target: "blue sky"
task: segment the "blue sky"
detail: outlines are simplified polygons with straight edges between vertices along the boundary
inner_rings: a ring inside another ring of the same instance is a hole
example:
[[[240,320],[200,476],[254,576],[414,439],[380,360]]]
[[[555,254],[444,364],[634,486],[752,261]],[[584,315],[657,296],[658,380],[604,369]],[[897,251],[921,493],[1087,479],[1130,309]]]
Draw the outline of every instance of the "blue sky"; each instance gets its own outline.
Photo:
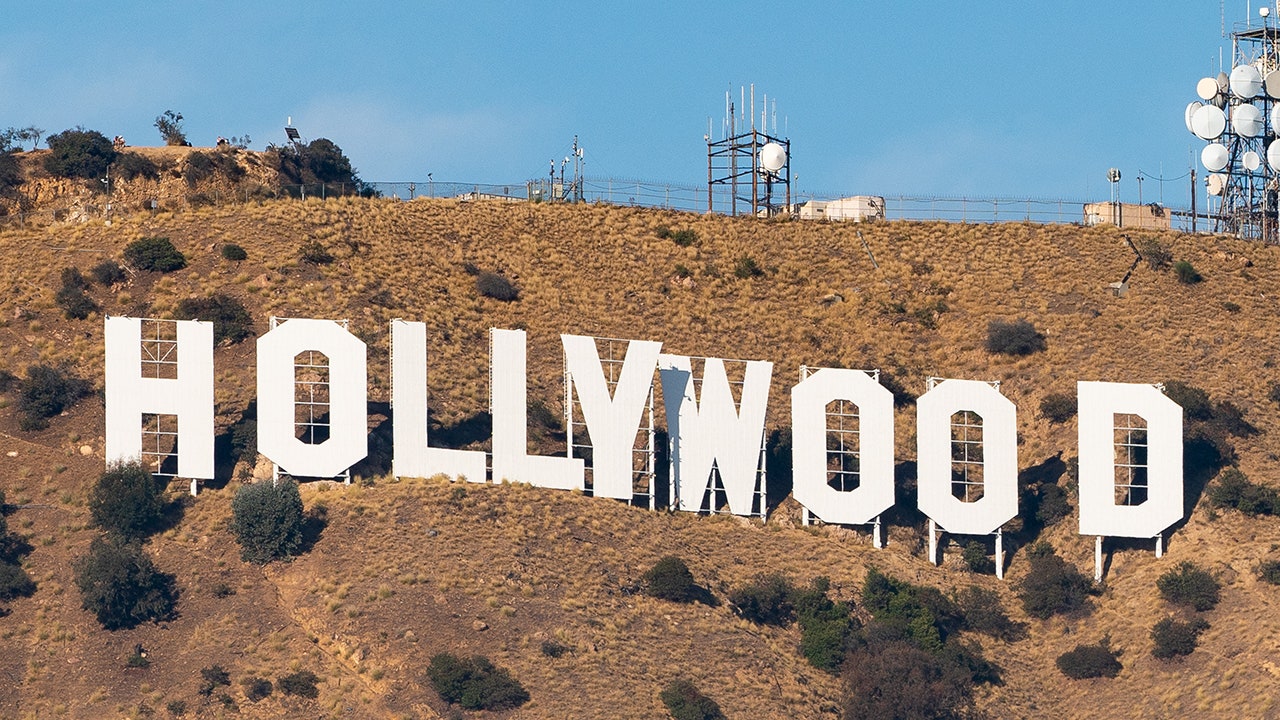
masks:
[[[548,160],[565,156],[576,133],[584,146],[588,175],[705,183],[707,119],[719,137],[725,90],[755,83],[758,115],[764,94],[777,103],[778,130],[791,138],[798,192],[1088,199],[1108,197],[1107,167],[1122,169],[1121,198],[1136,202],[1138,172],[1180,178],[1203,143],[1186,132],[1182,114],[1200,77],[1218,72],[1220,48],[1230,63],[1230,40],[1221,38],[1219,3],[1206,1],[1075,3],[728,3],[613,3],[596,1],[547,3],[329,2],[109,3],[41,2],[8,13],[0,30],[0,127],[35,125],[53,133],[79,124],[141,145],[161,143],[153,119],[167,108],[182,112],[191,142],[210,146],[218,135],[251,135],[253,149],[284,141],[283,127],[289,115],[306,138],[328,137],[342,147],[366,181],[422,180],[515,183],[545,174]],[[1187,205],[1187,180],[1143,182],[1143,201]],[[1256,13],[1259,2],[1226,1],[1226,29]]]

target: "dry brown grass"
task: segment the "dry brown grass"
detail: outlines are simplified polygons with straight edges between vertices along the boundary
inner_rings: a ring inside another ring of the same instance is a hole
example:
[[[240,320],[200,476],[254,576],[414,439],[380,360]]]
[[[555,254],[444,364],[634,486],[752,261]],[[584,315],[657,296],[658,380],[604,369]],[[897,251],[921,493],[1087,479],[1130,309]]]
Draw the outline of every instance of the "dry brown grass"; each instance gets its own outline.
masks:
[[[927,375],[1003,380],[1002,390],[1018,404],[1021,466],[1075,453],[1074,422],[1052,426],[1035,415],[1044,394],[1073,392],[1076,379],[1146,382],[1182,379],[1242,408],[1262,434],[1236,442],[1244,471],[1266,483],[1275,468],[1276,409],[1267,398],[1280,349],[1270,301],[1280,290],[1280,250],[1223,237],[1153,234],[1207,276],[1194,287],[1140,265],[1127,298],[1113,298],[1104,287],[1122,276],[1133,257],[1116,230],[1015,224],[971,226],[940,223],[800,224],[596,206],[333,200],[275,203],[118,217],[110,228],[95,224],[0,230],[0,278],[10,290],[0,298],[0,367],[20,374],[32,362],[68,362],[101,384],[102,318],[64,322],[53,300],[61,267],[90,267],[141,236],[168,235],[191,259],[191,267],[170,276],[139,275],[117,288],[90,290],[106,314],[163,315],[184,297],[220,291],[241,297],[263,333],[269,315],[344,318],[370,346],[370,400],[387,400],[387,322],[395,316],[428,324],[432,413],[447,424],[486,409],[488,327],[529,329],[530,394],[558,412],[562,401],[559,332],[661,340],[667,352],[775,361],[769,424],[786,424],[787,393],[801,364],[884,368],[918,394]],[[588,497],[511,485],[458,487],[439,480],[305,487],[306,505],[327,507],[329,523],[314,549],[294,562],[260,569],[244,565],[226,529],[236,481],[201,495],[177,526],[148,544],[160,568],[179,574],[181,617],[167,625],[105,634],[80,607],[69,565],[93,538],[83,498],[103,463],[101,403],[87,399],[42,433],[20,433],[10,407],[1,411],[0,484],[11,502],[40,504],[8,518],[36,547],[26,563],[41,589],[0,620],[0,716],[130,717],[181,698],[207,718],[223,712],[198,697],[199,668],[218,663],[230,671],[241,717],[317,716],[416,717],[443,710],[422,675],[434,652],[482,653],[513,671],[534,696],[517,717],[655,717],[663,713],[656,693],[678,671],[716,699],[730,717],[834,717],[837,682],[802,661],[796,631],[749,626],[722,607],[676,606],[627,592],[647,567],[664,554],[684,555],[697,578],[718,595],[759,573],[783,567],[799,581],[826,574],[841,598],[853,598],[867,565],[948,590],[976,581],[997,591],[1016,618],[1024,621],[1011,589],[1025,567],[1015,553],[1006,584],[960,572],[953,556],[939,569],[923,561],[914,528],[890,527],[890,546],[877,552],[859,530],[798,527],[790,500],[767,523],[655,513]],[[1031,639],[1011,644],[981,639],[988,656],[1004,668],[1005,685],[982,691],[978,704],[994,717],[1267,716],[1280,668],[1273,659],[1280,633],[1274,588],[1254,580],[1254,567],[1280,545],[1275,524],[1226,512],[1213,521],[1202,507],[1171,537],[1165,561],[1146,548],[1117,551],[1092,616],[1030,623]],[[1196,653],[1174,665],[1149,655],[1149,629],[1166,613],[1153,584],[1171,562],[1194,557],[1223,580],[1223,598]],[[219,424],[230,424],[253,397],[253,344],[216,349]],[[1124,651],[1122,675],[1111,681],[1067,682],[1052,664],[1058,653],[1107,635]],[[255,705],[245,701],[239,679],[308,668],[323,678],[315,703],[275,695]],[[1023,358],[990,355],[983,346],[989,320],[1027,318],[1048,338],[1047,352]],[[506,273],[522,290],[518,303],[479,298],[465,264]],[[1075,535],[1073,517],[1045,533],[1066,558],[1088,571],[1093,543]],[[898,460],[914,460],[914,409],[897,412]],[[315,239],[337,257],[328,267],[302,263],[298,249]],[[654,234],[659,225],[695,229],[700,243],[684,248]],[[765,276],[735,279],[732,263],[745,254],[757,259]],[[123,661],[138,641],[153,653],[150,669],[128,669]],[[216,252],[227,241],[244,246],[250,259],[233,264]],[[570,648],[560,659],[541,654],[544,639]],[[874,269],[857,233],[861,232],[881,267]],[[214,598],[218,583],[236,594]]]

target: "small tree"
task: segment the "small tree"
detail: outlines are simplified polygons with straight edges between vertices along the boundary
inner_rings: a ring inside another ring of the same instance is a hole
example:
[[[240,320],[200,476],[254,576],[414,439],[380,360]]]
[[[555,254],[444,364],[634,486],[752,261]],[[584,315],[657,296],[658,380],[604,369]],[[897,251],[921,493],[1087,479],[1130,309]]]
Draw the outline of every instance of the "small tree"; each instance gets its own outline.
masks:
[[[264,481],[243,485],[237,492],[232,503],[233,519],[231,528],[242,548],[242,559],[248,562],[263,564],[297,554],[302,544],[304,519],[302,502],[296,481],[288,480],[276,481]]]
[[[312,699],[316,698],[319,692],[317,686],[320,679],[316,674],[308,670],[301,670],[279,678],[276,683],[280,690],[288,695],[295,695]]]
[[[125,280],[126,276],[124,269],[116,262],[111,260],[106,260],[90,268],[90,276],[97,282],[105,286],[112,286]]]
[[[1211,610],[1219,601],[1220,585],[1208,572],[1189,561],[1184,561],[1175,568],[1166,572],[1157,579],[1157,587],[1164,599],[1174,604],[1190,607],[1198,611]]]
[[[673,556],[664,556],[643,576],[646,593],[653,597],[676,602],[691,602],[696,599],[698,588],[687,565],[681,558]]]
[[[1165,618],[1157,622],[1150,633],[1153,641],[1152,655],[1158,659],[1167,660],[1191,654],[1196,648],[1199,635],[1209,628],[1209,622],[1198,617],[1190,621],[1181,621],[1170,618]]]
[[[172,243],[168,237],[152,237],[137,240],[130,243],[124,249],[124,260],[130,265],[139,270],[156,271],[165,273],[181,269],[186,266],[186,258]]]
[[[165,509],[164,486],[139,461],[111,465],[101,476],[91,492],[89,504],[93,521],[102,529],[126,539],[141,539],[155,529],[162,517]]]
[[[76,377],[66,370],[45,365],[35,365],[28,368],[26,377],[19,385],[18,409],[21,415],[19,423],[22,430],[40,430],[48,427],[48,419],[58,415],[89,393],[90,386],[88,382]]]
[[[82,606],[95,614],[98,621],[107,630],[134,627],[143,622],[167,619],[173,615],[178,593],[173,577],[159,571],[137,543],[98,538],[92,542],[89,553],[74,563],[75,580],[82,597]]]
[[[98,132],[79,127],[50,136],[47,141],[51,153],[44,159],[45,170],[56,177],[98,180],[105,177],[110,166],[115,160],[117,154],[110,140]],[[100,184],[95,182],[93,187],[97,188]]]
[[[1101,643],[1094,645],[1078,645],[1072,650],[1059,656],[1055,663],[1063,674],[1074,679],[1080,679],[1102,677],[1115,677],[1122,669],[1122,664],[1118,661],[1116,653],[1110,649],[1108,641],[1104,639]]]
[[[965,545],[962,554],[962,558],[972,573],[990,574],[995,572],[996,567],[994,561],[988,556],[986,548],[982,543],[976,540],[972,540]]]
[[[1063,393],[1056,393],[1045,396],[1041,401],[1040,406],[1041,415],[1052,423],[1058,424],[1065,423],[1077,414],[1077,401],[1074,395]]]
[[[987,352],[1012,355],[1029,355],[1046,349],[1045,336],[1038,331],[1033,324],[1023,318],[1015,321],[994,320],[989,323],[986,345]]]
[[[159,131],[167,146],[184,146],[189,144],[182,126],[183,116],[171,110],[167,110],[157,117],[154,124]]]
[[[428,679],[433,687],[445,701],[472,710],[500,710],[518,707],[530,699],[529,694],[518,681],[513,678],[506,669],[495,667],[487,658],[480,656],[464,659],[448,653],[440,653],[431,658],[427,671]]]
[[[716,702],[702,693],[691,681],[684,679],[677,679],[672,681],[661,691],[659,696],[674,720],[723,720],[725,716]]]
[[[1018,592],[1025,611],[1034,617],[1045,619],[1055,614],[1072,612],[1084,608],[1092,586],[1090,580],[1056,554],[1048,543],[1041,541],[1028,550],[1030,569],[1019,585]]]
[[[1201,282],[1204,277],[1193,267],[1191,263],[1185,260],[1180,260],[1173,264],[1173,269],[1178,281],[1184,284],[1193,284]]]
[[[754,623],[784,627],[795,619],[795,609],[792,603],[792,597],[794,590],[784,575],[777,573],[759,577],[746,585],[730,591],[728,599],[736,614]]]

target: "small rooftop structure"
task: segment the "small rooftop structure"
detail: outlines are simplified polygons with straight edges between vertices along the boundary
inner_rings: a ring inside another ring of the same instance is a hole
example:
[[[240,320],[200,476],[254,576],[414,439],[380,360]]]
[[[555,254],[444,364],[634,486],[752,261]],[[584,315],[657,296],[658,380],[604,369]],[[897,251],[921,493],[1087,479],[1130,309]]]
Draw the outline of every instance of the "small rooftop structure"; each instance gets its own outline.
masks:
[[[882,196],[852,196],[834,200],[824,201],[812,200],[798,206],[797,214],[800,219],[805,220],[860,221],[885,217],[885,202]]]
[[[1163,207],[1156,203],[1144,204],[1143,205],[1107,202],[1097,202],[1084,205],[1083,221],[1086,226],[1104,225],[1108,224],[1123,228],[1146,229],[1171,229],[1171,214]]]

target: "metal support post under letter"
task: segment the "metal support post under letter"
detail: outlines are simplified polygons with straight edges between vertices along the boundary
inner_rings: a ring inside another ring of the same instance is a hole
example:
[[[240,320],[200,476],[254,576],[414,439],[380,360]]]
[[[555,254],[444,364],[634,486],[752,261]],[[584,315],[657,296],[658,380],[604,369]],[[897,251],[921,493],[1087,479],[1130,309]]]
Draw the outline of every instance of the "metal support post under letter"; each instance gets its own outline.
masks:
[[[929,519],[929,557],[931,564],[938,565],[937,548],[936,524],[933,519]]]
[[[1095,569],[1094,578],[1095,582],[1100,582],[1102,578],[1103,567],[1102,554],[1102,550],[1103,540],[1102,536],[1097,536],[1095,543]]]
[[[1157,535],[1155,539],[1156,543],[1155,547],[1156,559],[1162,558],[1163,554],[1163,533]]]
[[[996,574],[998,579],[1004,579],[1004,569],[1003,534],[1002,527],[996,531],[995,538],[995,552]]]
[[[802,508],[802,525],[806,526],[810,525],[811,521],[811,517],[810,512],[807,508]]]
[[[190,486],[190,492],[191,496],[196,497],[198,494],[198,479],[192,478]]]
[[[878,549],[883,548],[884,544],[882,533],[882,525],[880,516],[877,516],[874,521],[873,530],[873,546]]]

